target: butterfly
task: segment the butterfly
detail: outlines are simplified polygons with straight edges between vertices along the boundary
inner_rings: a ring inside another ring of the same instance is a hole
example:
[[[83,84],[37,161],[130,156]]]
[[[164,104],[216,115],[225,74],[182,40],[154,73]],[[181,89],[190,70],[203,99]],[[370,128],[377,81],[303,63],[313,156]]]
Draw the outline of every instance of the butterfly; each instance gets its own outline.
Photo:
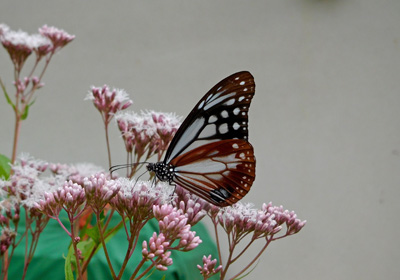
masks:
[[[184,121],[176,133],[167,150],[164,160],[160,162],[147,164],[147,170],[154,173],[159,180],[178,185],[210,203],[220,207],[232,205],[244,197],[250,189],[255,178],[255,158],[252,145],[248,141],[248,113],[250,104],[255,92],[255,85],[253,76],[248,71],[242,71],[231,75],[221,81],[208,91],[193,109]]]

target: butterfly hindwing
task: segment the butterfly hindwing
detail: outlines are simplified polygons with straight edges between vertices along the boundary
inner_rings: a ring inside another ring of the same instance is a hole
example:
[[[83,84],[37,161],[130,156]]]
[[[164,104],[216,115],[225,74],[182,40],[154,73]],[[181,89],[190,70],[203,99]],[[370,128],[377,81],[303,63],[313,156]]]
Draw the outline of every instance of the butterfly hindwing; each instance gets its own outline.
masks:
[[[226,206],[237,202],[248,192],[255,178],[255,158],[251,144],[244,140],[240,139],[227,139],[200,146],[186,153],[179,155],[170,162],[171,166],[175,166],[173,182],[183,187],[202,198],[211,203],[220,206]]]
[[[251,101],[255,91],[255,85],[253,76],[248,71],[242,71],[234,74],[226,78],[213,87],[197,104],[179,128],[166,153],[164,163],[168,163],[173,159],[179,155],[190,151],[205,144],[228,139],[239,139],[248,140],[248,112]]]

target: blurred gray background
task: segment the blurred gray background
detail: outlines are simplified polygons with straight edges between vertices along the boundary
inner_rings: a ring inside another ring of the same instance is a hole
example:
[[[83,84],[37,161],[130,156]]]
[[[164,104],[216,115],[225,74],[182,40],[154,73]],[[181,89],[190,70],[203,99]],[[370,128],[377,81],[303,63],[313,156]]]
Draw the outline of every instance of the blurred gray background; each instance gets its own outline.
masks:
[[[11,27],[33,33],[44,24],[53,25],[76,35],[76,39],[55,56],[43,80],[47,85],[37,93],[37,100],[23,125],[19,149],[43,160],[65,163],[90,162],[107,167],[104,133],[100,116],[91,103],[83,100],[91,85],[100,86],[106,84],[127,90],[134,102],[132,110],[152,109],[186,116],[203,94],[224,77],[241,70],[248,70],[255,76],[256,92],[249,116],[250,136],[257,159],[257,177],[252,189],[243,201],[252,202],[258,207],[269,201],[295,211],[301,219],[307,219],[307,226],[297,235],[272,243],[256,268],[247,279],[396,279],[400,273],[400,227],[398,222],[400,189],[400,0],[270,0],[248,1],[225,0],[217,1],[4,1],[0,2],[0,21]],[[10,156],[14,121],[12,111],[1,94],[0,99],[0,153]],[[0,53],[0,76],[12,93],[12,64],[4,48]],[[115,125],[111,129],[113,164],[125,162],[124,148],[117,129]],[[241,264],[255,253],[255,248]]]

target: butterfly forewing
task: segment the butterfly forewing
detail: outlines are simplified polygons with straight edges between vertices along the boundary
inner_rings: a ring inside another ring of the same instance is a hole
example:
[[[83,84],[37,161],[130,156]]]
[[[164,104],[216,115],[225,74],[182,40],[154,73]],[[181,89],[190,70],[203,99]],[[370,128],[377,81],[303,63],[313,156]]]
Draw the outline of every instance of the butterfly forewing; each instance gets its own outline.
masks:
[[[179,155],[170,162],[171,165],[175,166],[173,182],[187,189],[200,197],[213,204],[220,206],[227,206],[237,202],[248,192],[255,178],[255,159],[252,146],[246,140],[238,139],[227,139],[200,146],[186,153]]]
[[[194,108],[178,130],[167,151],[165,156],[164,163],[168,163],[176,157],[181,154],[187,153],[194,149],[203,145],[222,140],[231,139],[239,139],[248,140],[248,112],[251,101],[255,91],[254,77],[248,72],[244,71],[233,74],[226,78],[213,87],[198,103]]]

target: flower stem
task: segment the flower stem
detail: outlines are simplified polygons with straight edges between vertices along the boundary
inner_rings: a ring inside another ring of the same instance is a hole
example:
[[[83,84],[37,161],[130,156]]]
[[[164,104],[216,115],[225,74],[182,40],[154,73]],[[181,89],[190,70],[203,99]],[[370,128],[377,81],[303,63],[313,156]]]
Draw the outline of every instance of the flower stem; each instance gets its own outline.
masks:
[[[223,267],[223,263],[221,255],[221,250],[219,238],[218,233],[217,223],[216,223],[213,221],[214,228],[216,240],[218,253],[219,260],[219,264]]]
[[[230,280],[235,279],[242,274],[249,268],[253,265],[256,260],[259,259],[259,258],[266,249],[270,243],[273,240],[272,235],[270,239],[267,239],[267,241],[263,248],[260,251],[251,262],[238,273],[231,278],[232,279]]]
[[[132,279],[138,280],[142,278],[144,276],[155,266],[155,262],[153,262],[146,270],[141,273],[138,277],[134,278],[135,274],[137,274],[137,271],[131,276],[130,280],[134,280]],[[147,260],[143,258],[140,264],[140,267],[143,265],[144,261],[145,261]],[[138,266],[137,270],[138,270],[139,266]]]
[[[235,242],[231,242],[230,238],[230,235],[228,235],[229,245],[229,254],[228,259],[226,265],[221,272],[220,280],[224,280],[229,267],[232,263],[231,258],[232,260],[233,253],[235,246]]]
[[[84,262],[82,266],[82,272],[85,272],[92,258],[97,251],[98,245],[99,244],[95,244],[95,245],[92,250],[89,256]],[[115,227],[108,231],[108,232],[105,236],[104,234],[104,239],[105,239],[110,235],[119,227],[122,222],[121,220]],[[108,228],[108,224],[110,220],[110,218],[106,223],[104,227],[103,228],[103,234],[105,233],[107,226]],[[113,209],[112,211],[114,211]]]
[[[75,239],[74,226],[74,218],[72,214],[68,214],[70,222],[71,228],[71,236],[74,253],[76,260],[77,278],[81,280],[83,280],[81,267],[79,257],[77,245],[77,243]]]
[[[95,211],[97,221],[98,231],[99,229],[100,238],[103,248],[108,265],[110,269],[111,274],[113,279],[116,279],[116,276],[113,268],[111,262],[106,246],[104,238],[103,229],[101,228],[100,221],[100,213],[97,211]]]
[[[106,143],[108,156],[108,160],[109,168],[111,168],[112,164],[111,159],[111,155],[109,139],[108,126],[109,122],[105,121],[105,131]]]
[[[121,279],[122,276],[128,262],[129,258],[130,258],[133,244],[133,242],[136,236],[132,235],[131,236],[129,239],[128,247],[125,258],[118,276],[118,279]],[[136,245],[136,242],[135,243]]]
[[[144,258],[142,258],[141,262],[138,264],[133,274],[131,275],[130,280],[136,279],[134,278],[139,271],[139,270],[143,265],[146,261],[146,259]]]
[[[12,151],[11,164],[14,164],[16,159],[17,149],[18,142],[20,133],[21,122],[21,118],[16,108],[15,115],[15,123],[14,134],[13,147]]]
[[[233,258],[231,262],[233,263],[234,262],[241,257],[241,256],[251,245],[254,241],[256,239],[252,239],[240,253],[234,258]]]

